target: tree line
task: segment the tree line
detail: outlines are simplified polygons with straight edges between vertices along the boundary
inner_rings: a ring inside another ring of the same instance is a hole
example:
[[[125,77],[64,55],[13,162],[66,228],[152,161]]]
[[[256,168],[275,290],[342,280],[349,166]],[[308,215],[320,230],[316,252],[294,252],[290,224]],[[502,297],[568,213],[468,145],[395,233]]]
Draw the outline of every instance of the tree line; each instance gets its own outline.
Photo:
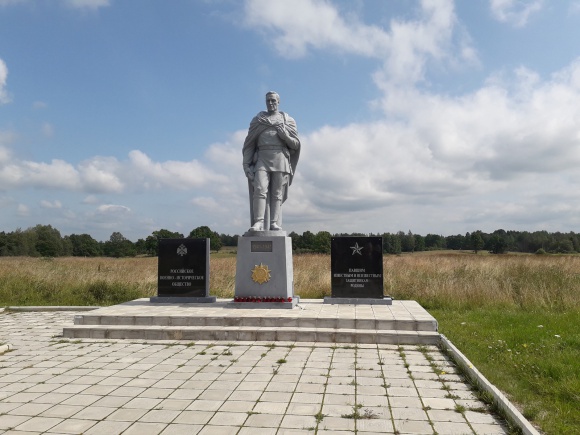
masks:
[[[157,256],[158,240],[164,238],[184,238],[184,234],[163,229],[156,231],[144,239],[138,239],[135,243],[126,238],[119,232],[113,232],[107,241],[98,241],[88,234],[73,234],[62,237],[60,231],[50,225],[38,225],[24,230],[18,229],[12,232],[0,232],[0,256],[12,256],[55,257],[68,256],[91,257],[105,256],[110,257],[128,257],[142,255]],[[210,238],[210,250],[218,251],[223,246],[221,236],[205,225],[194,229],[189,233],[188,238]]]
[[[478,230],[470,233],[445,236],[434,234],[421,235],[405,232],[375,234],[355,233],[348,234],[344,233],[332,234],[326,231],[312,232],[306,231],[301,234],[291,231],[292,246],[295,253],[330,253],[332,236],[381,236],[383,240],[383,249],[386,254],[396,254],[435,250],[455,250],[488,251],[494,254],[500,254],[508,252],[537,253],[580,253],[580,234],[542,231],[529,232],[525,231],[507,231],[500,229],[489,234]],[[133,242],[124,237],[120,232],[113,232],[107,241],[98,241],[88,234],[73,234],[64,236],[55,228],[50,225],[39,225],[24,230],[18,229],[11,232],[0,232],[0,256],[20,256],[51,257],[70,256],[93,257],[103,256],[114,257],[126,257],[142,255],[157,256],[158,239],[167,238],[184,238],[184,234],[164,229],[153,231],[151,235]],[[206,226],[201,226],[194,229],[188,234],[187,238],[210,238],[210,249],[217,252],[224,246],[237,246],[238,235],[219,234]]]

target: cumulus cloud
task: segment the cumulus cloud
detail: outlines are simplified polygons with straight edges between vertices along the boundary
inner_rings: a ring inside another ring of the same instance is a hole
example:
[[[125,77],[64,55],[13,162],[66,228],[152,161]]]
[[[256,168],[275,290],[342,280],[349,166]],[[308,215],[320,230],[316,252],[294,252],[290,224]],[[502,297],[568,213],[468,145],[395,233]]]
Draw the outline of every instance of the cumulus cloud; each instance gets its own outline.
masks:
[[[571,14],[576,14],[580,13],[580,1],[576,0],[570,3],[568,13]]]
[[[0,7],[4,6],[15,5],[13,4],[23,3],[29,0],[0,0]]]
[[[266,0],[246,0],[244,23],[264,33],[267,38],[281,56],[293,58],[302,57],[312,50],[331,50],[341,53],[352,54],[379,59],[383,66],[376,72],[375,79],[381,88],[389,83],[396,84],[413,84],[423,79],[427,62],[432,61],[440,62],[446,59],[452,59],[456,62],[477,62],[477,55],[465,34],[456,30],[456,17],[452,0],[422,0],[420,10],[416,19],[412,20],[393,19],[389,29],[363,23],[353,13],[344,18],[330,1],[322,0],[301,0],[283,3]]]
[[[42,101],[34,101],[32,107],[34,108],[32,109],[39,110],[46,109],[48,106],[48,104]]]
[[[64,4],[69,7],[79,9],[91,10],[95,10],[99,8],[109,6],[111,2],[108,0],[63,0]]]
[[[0,104],[4,104],[10,102],[10,98],[5,88],[6,86],[8,74],[8,69],[4,61],[0,58]]]
[[[60,209],[62,208],[62,204],[60,201],[56,200],[54,201],[42,200],[40,203],[41,207],[47,209]]]
[[[100,214],[105,215],[123,215],[127,214],[131,212],[130,208],[122,205],[108,204],[104,204],[97,207],[96,211]]]
[[[517,0],[490,0],[490,6],[492,14],[498,21],[507,23],[517,27],[524,27],[532,14],[537,13],[541,11],[545,2],[544,0],[533,0],[529,1]]]
[[[44,122],[41,127],[41,131],[43,136],[49,138],[53,137],[54,135],[54,128],[52,124],[48,122]]]
[[[225,177],[217,174],[209,168],[196,160],[186,162],[176,161],[154,162],[144,153],[138,150],[134,150],[129,153],[130,166],[132,167],[132,175],[135,184],[141,184],[147,188],[159,188],[164,186],[179,189],[189,189],[202,186],[208,183],[225,181]]]
[[[416,214],[400,220],[406,225],[426,226],[417,210],[428,210],[433,218],[437,216],[448,221],[437,226],[452,226],[447,207],[452,207],[460,223],[504,222],[504,226],[542,222],[549,229],[565,218],[571,223],[579,209],[580,194],[570,190],[569,183],[579,183],[580,146],[580,59],[543,81],[537,73],[521,67],[502,77],[495,76],[477,90],[459,97],[442,96],[414,89],[392,90],[384,99],[385,119],[371,123],[357,123],[342,127],[324,127],[303,138],[304,147],[297,177],[300,202],[293,202],[287,213],[296,221],[318,219],[327,224],[338,219],[337,225],[345,225],[344,215],[336,219],[337,213],[350,213],[359,222],[380,220],[380,214],[402,217],[406,206]]]
[[[23,217],[25,217],[29,215],[30,214],[30,210],[29,207],[23,204],[19,204],[17,207],[17,212],[18,216]]]
[[[217,172],[197,160],[186,162],[175,161],[155,162],[143,152],[136,150],[130,152],[127,160],[121,161],[114,157],[96,156],[74,165],[63,160],[55,159],[47,163],[18,159],[13,156],[9,148],[0,142],[0,187],[6,188],[62,189],[68,191],[78,191],[90,194],[105,193],[141,192],[151,190],[168,189],[177,189],[184,190],[198,188],[202,186],[227,183],[228,176]]]
[[[260,28],[272,38],[275,48],[283,55],[290,57],[300,57],[306,54],[309,48],[320,49],[337,49],[341,51],[376,57],[385,51],[390,44],[390,39],[388,34],[378,27],[365,25],[353,17],[348,21],[340,15],[336,8],[329,2],[325,0],[295,0],[291,2],[274,2],[266,0],[248,0],[245,5],[245,25],[254,28]]]

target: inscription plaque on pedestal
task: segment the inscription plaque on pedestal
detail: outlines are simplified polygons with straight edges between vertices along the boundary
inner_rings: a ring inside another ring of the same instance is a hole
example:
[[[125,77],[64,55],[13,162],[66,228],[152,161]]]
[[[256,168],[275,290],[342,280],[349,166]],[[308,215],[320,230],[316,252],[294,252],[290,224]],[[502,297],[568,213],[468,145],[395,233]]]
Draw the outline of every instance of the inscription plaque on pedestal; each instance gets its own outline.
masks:
[[[210,239],[160,239],[158,246],[159,253],[158,258],[158,299],[181,298],[207,298],[209,294],[209,259]]]
[[[366,298],[383,299],[383,270],[382,237],[332,237],[331,242],[331,290],[332,298]]]

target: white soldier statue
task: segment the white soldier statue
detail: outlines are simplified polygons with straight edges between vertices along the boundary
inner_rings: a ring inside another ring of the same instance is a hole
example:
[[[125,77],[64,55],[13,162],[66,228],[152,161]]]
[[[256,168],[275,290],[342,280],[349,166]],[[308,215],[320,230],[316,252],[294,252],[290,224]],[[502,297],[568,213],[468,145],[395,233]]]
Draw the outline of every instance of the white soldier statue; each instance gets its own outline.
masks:
[[[276,92],[267,92],[266,97],[266,103],[267,111],[260,112],[251,121],[248,133],[243,146],[243,168],[249,184],[251,217],[251,231],[281,230],[281,205],[287,199],[288,189],[292,181],[300,153],[300,143],[295,120],[285,113],[278,110],[280,99]]]

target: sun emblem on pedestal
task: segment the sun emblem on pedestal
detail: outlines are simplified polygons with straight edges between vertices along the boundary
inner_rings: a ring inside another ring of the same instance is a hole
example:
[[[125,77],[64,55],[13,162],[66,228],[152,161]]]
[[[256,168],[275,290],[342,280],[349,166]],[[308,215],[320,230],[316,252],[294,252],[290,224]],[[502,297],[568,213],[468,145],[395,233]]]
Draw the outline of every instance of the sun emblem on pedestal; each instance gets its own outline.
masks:
[[[252,271],[252,280],[257,283],[262,284],[269,281],[271,277],[270,272],[271,272],[268,267],[267,265],[263,265],[261,262],[260,265],[255,265],[253,270]]]

